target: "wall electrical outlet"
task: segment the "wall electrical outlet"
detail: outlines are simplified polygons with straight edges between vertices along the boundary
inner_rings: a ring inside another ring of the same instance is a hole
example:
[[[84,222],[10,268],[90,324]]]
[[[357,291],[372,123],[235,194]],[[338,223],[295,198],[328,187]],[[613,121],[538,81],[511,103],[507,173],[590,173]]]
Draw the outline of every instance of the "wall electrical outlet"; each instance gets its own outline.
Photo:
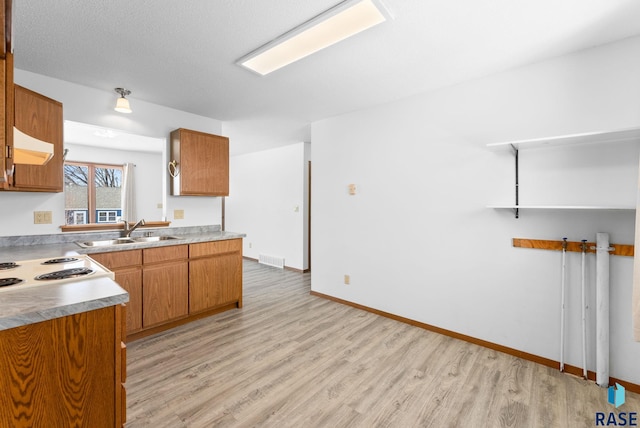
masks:
[[[163,204],[161,203],[157,203],[157,207],[158,209],[162,209],[163,208]]]
[[[184,219],[184,210],[180,209],[175,209],[174,212],[174,219]]]
[[[344,277],[344,283],[345,285],[349,285],[350,283],[350,275],[345,274]]]
[[[34,211],[34,224],[52,224],[52,211]]]

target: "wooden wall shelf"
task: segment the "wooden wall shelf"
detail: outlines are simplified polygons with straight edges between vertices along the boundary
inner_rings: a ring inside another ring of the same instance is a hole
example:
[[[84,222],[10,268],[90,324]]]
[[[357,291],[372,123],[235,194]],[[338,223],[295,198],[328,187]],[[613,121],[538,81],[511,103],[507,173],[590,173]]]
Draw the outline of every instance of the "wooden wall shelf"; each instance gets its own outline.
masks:
[[[538,249],[545,250],[562,251],[563,240],[541,240],[521,238],[513,238],[513,247]],[[610,252],[611,255],[634,257],[634,245],[618,244],[612,244],[609,245],[615,249]],[[582,252],[581,246],[583,242],[567,241],[567,252]],[[597,252],[591,248],[596,246],[596,242],[587,242],[587,253],[593,253]]]

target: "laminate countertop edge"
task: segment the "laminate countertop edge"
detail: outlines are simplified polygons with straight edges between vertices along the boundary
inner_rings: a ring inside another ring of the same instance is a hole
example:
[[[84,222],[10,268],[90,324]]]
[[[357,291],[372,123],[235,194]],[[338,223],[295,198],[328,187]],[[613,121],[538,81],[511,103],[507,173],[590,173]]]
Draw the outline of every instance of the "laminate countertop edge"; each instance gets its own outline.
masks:
[[[99,253],[170,246],[213,241],[236,239],[244,238],[246,234],[240,233],[221,231],[215,232],[187,234],[168,233],[178,239],[173,239],[154,242],[140,242],[117,245],[90,247],[82,247],[75,242],[68,242],[26,245],[17,245],[0,247],[0,262],[6,262],[54,257],[58,257],[82,254],[90,255],[94,253]],[[105,238],[105,235],[97,235],[93,238],[83,235],[82,239],[78,236],[78,241],[82,242],[91,240],[112,239],[110,238]],[[34,237],[34,242],[38,242],[36,237]]]
[[[4,330],[103,308],[129,302],[129,294],[114,281],[106,277],[56,284],[48,284],[21,290],[15,289],[0,292],[0,330]]]
[[[110,278],[96,278],[58,284],[50,284],[22,289],[0,290],[0,330],[8,329],[124,303],[129,300],[128,293]],[[195,243],[245,238],[246,234],[232,232],[214,231],[215,232],[182,234],[171,233],[176,239],[153,242],[143,242],[119,245],[86,248],[79,246],[76,242],[40,243],[38,236],[34,236],[33,245],[17,245],[0,247],[0,261],[5,262],[74,255],[99,253],[151,248],[175,245],[185,245]],[[95,235],[95,240],[101,239],[105,235]],[[82,240],[91,240],[85,234]]]

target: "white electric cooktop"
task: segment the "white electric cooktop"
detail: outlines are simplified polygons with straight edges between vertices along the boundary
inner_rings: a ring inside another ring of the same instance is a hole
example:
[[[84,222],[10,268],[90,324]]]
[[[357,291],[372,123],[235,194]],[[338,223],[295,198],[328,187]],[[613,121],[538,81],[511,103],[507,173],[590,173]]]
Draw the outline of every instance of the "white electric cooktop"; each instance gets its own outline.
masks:
[[[0,261],[0,292],[50,284],[57,284],[67,282],[80,281],[97,277],[108,277],[114,280],[114,274],[103,266],[85,255],[75,255],[62,257],[42,259],[15,261]]]

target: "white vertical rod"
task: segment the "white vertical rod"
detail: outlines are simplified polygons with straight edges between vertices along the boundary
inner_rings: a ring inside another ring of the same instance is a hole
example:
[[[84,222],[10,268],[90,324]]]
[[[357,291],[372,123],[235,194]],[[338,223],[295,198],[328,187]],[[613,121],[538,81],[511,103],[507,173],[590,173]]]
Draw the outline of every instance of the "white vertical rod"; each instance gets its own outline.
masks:
[[[562,251],[562,259],[561,282],[561,309],[560,332],[560,371],[563,372],[564,370],[564,345],[565,341],[564,337],[565,323],[565,289],[566,267],[566,259],[567,237],[563,238]]]
[[[609,380],[609,291],[609,237],[608,233],[597,233],[596,242],[596,383],[602,387],[607,387]]]
[[[587,327],[586,324],[586,286],[585,282],[586,278],[586,258],[585,260],[586,252],[586,240],[582,240],[581,270],[581,286],[582,308],[582,357],[583,375],[584,379],[588,378],[586,358],[587,353],[586,332]]]

